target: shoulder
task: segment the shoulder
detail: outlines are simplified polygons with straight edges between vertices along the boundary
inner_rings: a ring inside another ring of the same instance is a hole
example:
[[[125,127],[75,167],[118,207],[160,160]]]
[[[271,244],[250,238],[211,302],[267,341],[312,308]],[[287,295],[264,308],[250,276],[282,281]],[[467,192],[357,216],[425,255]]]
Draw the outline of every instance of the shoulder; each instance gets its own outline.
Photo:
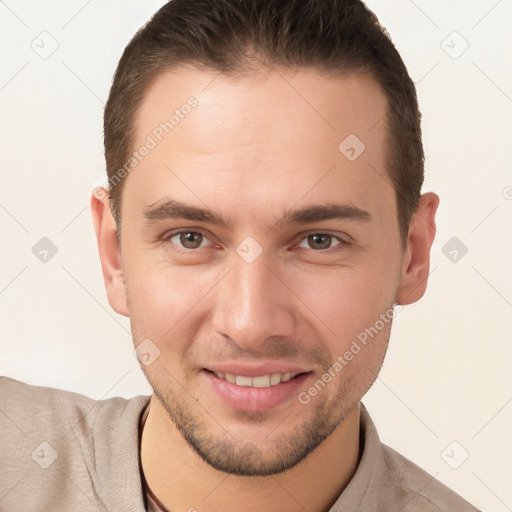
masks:
[[[477,508],[473,506],[459,495],[414,463],[387,445],[382,444],[382,453],[386,470],[385,472],[388,486],[394,489],[395,496],[399,496],[403,507],[403,512],[411,511],[434,512],[478,512]]]
[[[139,414],[149,400],[149,396],[138,396],[130,399],[118,398],[96,400],[77,393],[41,386],[30,385],[7,377],[0,377],[0,429],[2,440],[0,451],[1,480],[0,495],[8,493],[7,498],[17,511],[22,503],[29,511],[34,504],[29,500],[36,499],[41,503],[47,503],[50,509],[63,508],[68,501],[78,503],[81,499],[86,503],[94,502],[101,511],[106,483],[105,475],[110,473],[113,455],[119,453],[135,467],[137,459],[137,439]]]
[[[411,461],[390,447],[381,442],[375,426],[366,408],[362,404],[360,409],[362,452],[361,459],[354,475],[339,501],[339,510],[376,510],[382,512],[394,512],[398,509],[402,512],[478,512],[478,509]],[[336,507],[334,511],[339,512]]]
[[[9,377],[0,376],[0,399],[2,406],[11,410],[23,410],[27,405],[29,409],[46,407],[51,404],[61,403],[65,401],[76,404],[79,406],[85,406],[93,404],[94,400],[81,394],[43,386],[38,386],[25,383]]]
[[[6,417],[11,420],[11,424],[15,424],[18,430],[30,436],[35,434],[64,435],[71,429],[75,432],[81,432],[84,436],[99,417],[109,416],[112,421],[121,416],[130,400],[118,397],[104,400],[96,400],[78,393],[42,386],[31,385],[11,378],[0,376],[0,406]]]
[[[140,396],[129,399],[118,397],[96,400],[79,393],[43,386],[32,385],[4,376],[0,376],[0,403],[2,410],[11,412],[23,425],[26,420],[33,420],[35,413],[41,414],[43,419],[47,417],[51,418],[52,429],[60,421],[67,422],[72,419],[85,420],[88,415],[87,422],[89,423],[100,414],[108,414],[114,416],[121,415],[125,407],[133,401],[140,403],[147,401],[148,396]],[[45,426],[44,422],[35,423],[31,421],[26,425],[29,429],[33,427],[41,428]]]

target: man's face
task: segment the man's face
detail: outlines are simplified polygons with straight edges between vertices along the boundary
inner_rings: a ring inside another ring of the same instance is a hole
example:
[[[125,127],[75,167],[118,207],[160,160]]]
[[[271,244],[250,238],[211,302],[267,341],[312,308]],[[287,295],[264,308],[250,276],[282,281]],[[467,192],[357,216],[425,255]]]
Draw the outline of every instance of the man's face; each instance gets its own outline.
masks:
[[[271,474],[294,466],[326,438],[359,401],[377,377],[390,335],[390,316],[400,282],[402,258],[395,195],[385,171],[386,101],[375,81],[359,76],[330,77],[315,71],[271,71],[234,80],[220,73],[184,69],[161,76],[148,91],[138,114],[134,150],[146,145],[151,148],[127,177],[122,200],[122,259],[128,306],[135,345],[144,342],[158,357],[143,369],[158,398],[190,445],[209,463],[220,470],[240,474]],[[177,108],[179,112],[167,134],[159,124],[168,120]],[[181,108],[191,96],[198,102],[194,108]],[[196,209],[208,210],[212,215],[198,216]]]

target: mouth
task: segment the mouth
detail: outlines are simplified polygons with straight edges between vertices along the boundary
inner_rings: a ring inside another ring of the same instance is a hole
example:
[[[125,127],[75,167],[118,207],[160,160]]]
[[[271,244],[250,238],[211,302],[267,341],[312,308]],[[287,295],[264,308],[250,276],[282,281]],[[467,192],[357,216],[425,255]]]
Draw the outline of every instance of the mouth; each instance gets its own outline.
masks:
[[[199,373],[204,378],[205,390],[211,390],[224,406],[228,406],[231,409],[249,412],[264,412],[272,410],[280,405],[284,406],[292,404],[294,400],[299,404],[297,397],[304,381],[312,375],[312,371],[292,371],[283,372],[273,371],[267,374],[261,369],[255,370],[241,369],[236,373],[226,371],[206,369]]]
[[[278,385],[282,383],[287,382],[301,374],[301,372],[295,373],[275,373],[256,376],[252,377],[243,375],[236,375],[232,373],[224,372],[212,372],[217,378],[225,380],[229,383],[244,387],[265,388]]]

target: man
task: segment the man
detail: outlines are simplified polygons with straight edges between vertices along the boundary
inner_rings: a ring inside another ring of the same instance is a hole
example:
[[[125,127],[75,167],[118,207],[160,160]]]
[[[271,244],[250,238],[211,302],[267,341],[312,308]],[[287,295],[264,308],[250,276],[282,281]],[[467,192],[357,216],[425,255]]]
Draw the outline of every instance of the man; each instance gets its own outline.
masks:
[[[373,14],[360,1],[174,0],[162,8],[128,45],[119,64],[105,111],[105,149],[109,186],[94,192],[91,205],[108,299],[115,312],[129,316],[137,355],[154,392],[153,396],[95,401],[72,393],[25,385],[11,379],[2,379],[2,476],[9,491],[0,504],[2,510],[223,511],[475,511],[474,507],[380,441],[361,399],[377,377],[385,354],[396,309],[421,299],[426,287],[438,196],[421,192],[424,162],[416,91],[398,53]]]

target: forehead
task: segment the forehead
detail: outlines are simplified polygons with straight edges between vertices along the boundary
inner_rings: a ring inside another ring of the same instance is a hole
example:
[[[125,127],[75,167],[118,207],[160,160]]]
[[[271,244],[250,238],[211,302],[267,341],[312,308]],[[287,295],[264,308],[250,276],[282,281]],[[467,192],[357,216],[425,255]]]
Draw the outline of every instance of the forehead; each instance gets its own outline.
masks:
[[[233,202],[244,206],[249,217],[259,208],[274,212],[279,205],[288,208],[307,194],[311,201],[334,200],[342,197],[353,203],[358,200],[366,204],[377,201],[386,203],[393,195],[383,166],[386,146],[386,100],[377,83],[367,76],[353,74],[337,75],[303,69],[293,71],[281,69],[264,70],[236,78],[215,71],[190,68],[180,68],[162,75],[147,89],[136,118],[134,150],[151,145],[145,157],[138,161],[128,177],[124,201],[142,207],[155,202],[167,194],[197,204],[199,198],[226,208]]]
[[[192,97],[196,100],[199,108],[195,108],[190,120],[183,124],[193,128],[197,137],[191,139],[184,126],[180,126],[182,119],[173,128],[173,136],[169,143],[179,144],[182,149],[211,150],[211,143],[215,142],[217,149],[256,143],[293,144],[295,135],[297,143],[306,132],[311,141],[327,136],[335,142],[344,134],[353,133],[370,143],[380,132],[371,130],[383,119],[386,108],[386,100],[378,84],[370,76],[359,74],[333,74],[310,69],[288,70],[279,68],[263,69],[235,77],[211,70],[203,70],[183,66],[159,76],[148,88],[137,114],[137,135],[142,137],[149,133],[163,121],[168,120],[173,112],[182,110]],[[287,126],[288,132],[280,131]]]

